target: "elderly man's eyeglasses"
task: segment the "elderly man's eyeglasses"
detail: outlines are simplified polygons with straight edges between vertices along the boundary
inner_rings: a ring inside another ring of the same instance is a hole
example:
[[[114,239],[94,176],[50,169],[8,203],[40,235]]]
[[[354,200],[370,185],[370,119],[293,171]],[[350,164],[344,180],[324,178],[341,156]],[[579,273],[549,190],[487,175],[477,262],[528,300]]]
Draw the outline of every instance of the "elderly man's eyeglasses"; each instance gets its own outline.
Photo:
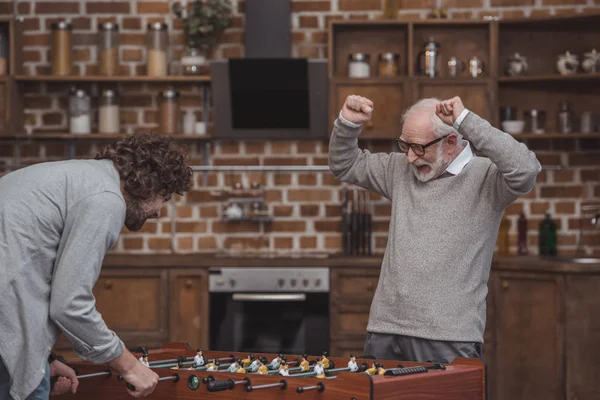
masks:
[[[401,153],[407,153],[411,147],[416,156],[421,156],[425,154],[425,149],[434,144],[446,138],[450,134],[448,134],[434,140],[424,144],[409,143],[404,141],[399,138],[395,139],[397,140],[398,147]]]

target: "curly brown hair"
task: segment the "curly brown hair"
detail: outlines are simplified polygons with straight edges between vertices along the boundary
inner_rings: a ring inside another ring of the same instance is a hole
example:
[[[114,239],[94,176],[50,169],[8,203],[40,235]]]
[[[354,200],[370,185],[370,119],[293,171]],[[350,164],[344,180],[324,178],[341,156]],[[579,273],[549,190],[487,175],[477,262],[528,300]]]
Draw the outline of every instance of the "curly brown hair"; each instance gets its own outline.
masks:
[[[95,156],[96,160],[109,159],[113,162],[124,184],[124,189],[131,198],[142,200],[150,200],[159,196],[168,199],[174,193],[181,195],[190,190],[193,184],[192,177],[192,169],[185,165],[185,157],[182,151],[175,141],[164,135],[149,133],[140,133],[127,136],[105,147]]]

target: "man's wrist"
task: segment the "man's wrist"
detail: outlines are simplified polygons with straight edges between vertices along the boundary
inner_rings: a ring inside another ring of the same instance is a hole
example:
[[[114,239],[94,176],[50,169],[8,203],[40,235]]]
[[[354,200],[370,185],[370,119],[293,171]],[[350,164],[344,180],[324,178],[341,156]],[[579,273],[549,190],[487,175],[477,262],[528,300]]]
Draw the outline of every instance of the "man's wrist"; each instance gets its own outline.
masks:
[[[461,113],[454,123],[453,126],[453,127],[458,133],[461,124],[465,117],[468,115],[469,111],[466,107]]]
[[[342,112],[341,110],[338,117],[341,123],[351,128],[359,128],[363,125],[361,124],[357,124],[349,121],[342,116]]]

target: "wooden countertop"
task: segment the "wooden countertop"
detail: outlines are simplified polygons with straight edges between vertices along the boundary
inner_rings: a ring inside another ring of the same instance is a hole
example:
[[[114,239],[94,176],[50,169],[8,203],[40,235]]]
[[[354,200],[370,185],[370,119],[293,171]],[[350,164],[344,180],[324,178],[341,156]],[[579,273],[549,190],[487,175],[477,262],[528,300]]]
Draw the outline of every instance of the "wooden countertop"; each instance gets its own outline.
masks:
[[[104,261],[104,266],[110,268],[114,267],[173,268],[200,268],[225,266],[252,267],[344,267],[367,268],[380,268],[382,260],[382,256],[333,256],[326,258],[283,258],[219,257],[215,255],[199,254],[165,254],[151,255],[129,254],[108,254]],[[600,273],[600,257],[589,263],[576,262],[577,257],[558,257],[554,258],[534,256],[505,256],[507,257],[494,257],[492,269],[502,271],[565,273]]]

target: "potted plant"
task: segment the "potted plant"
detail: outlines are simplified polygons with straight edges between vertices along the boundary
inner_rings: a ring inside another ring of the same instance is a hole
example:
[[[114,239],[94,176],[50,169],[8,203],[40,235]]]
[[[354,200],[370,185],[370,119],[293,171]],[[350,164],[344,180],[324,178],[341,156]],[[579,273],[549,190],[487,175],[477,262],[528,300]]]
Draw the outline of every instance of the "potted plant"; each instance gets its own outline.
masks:
[[[228,0],[194,0],[188,10],[187,0],[184,0],[180,3],[174,3],[172,7],[174,13],[182,23],[186,42],[184,51],[181,59],[181,63],[185,73],[189,74],[198,73],[202,70],[206,63],[207,56],[209,56],[212,49],[217,43],[220,36],[224,30],[231,26],[232,20],[232,7]]]

